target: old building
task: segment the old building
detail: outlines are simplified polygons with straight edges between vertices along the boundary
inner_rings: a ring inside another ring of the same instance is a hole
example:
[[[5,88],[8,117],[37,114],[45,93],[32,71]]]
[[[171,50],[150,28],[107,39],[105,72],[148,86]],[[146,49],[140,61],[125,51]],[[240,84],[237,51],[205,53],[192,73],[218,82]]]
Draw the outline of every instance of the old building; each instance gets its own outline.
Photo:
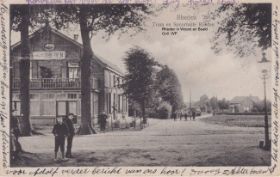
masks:
[[[77,40],[77,35],[73,39],[52,28],[47,25],[29,36],[31,53],[30,62],[30,116],[33,124],[52,124],[56,116],[63,116],[72,113],[77,115],[79,123],[81,112],[81,101],[80,97],[81,93],[80,65],[80,61],[82,54],[82,46]],[[127,101],[120,86],[123,80],[123,74],[119,69],[108,61],[100,57],[94,56],[91,61],[92,72],[91,75],[91,107],[92,119],[96,122],[98,114],[104,111],[111,115],[114,120],[127,115]],[[21,115],[20,108],[19,88],[20,84],[19,70],[20,50],[21,41],[11,46],[12,84],[12,106],[13,114],[17,116]]]
[[[254,96],[235,96],[230,102],[229,109],[231,113],[239,113],[252,112],[253,108],[255,103],[259,103],[260,101],[260,99],[258,97]]]

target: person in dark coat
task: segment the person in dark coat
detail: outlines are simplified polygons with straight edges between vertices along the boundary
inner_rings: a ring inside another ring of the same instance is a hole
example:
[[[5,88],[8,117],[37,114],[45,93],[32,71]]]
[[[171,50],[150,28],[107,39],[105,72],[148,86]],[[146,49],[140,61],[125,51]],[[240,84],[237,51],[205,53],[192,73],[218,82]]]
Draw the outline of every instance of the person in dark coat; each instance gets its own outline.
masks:
[[[74,114],[70,113],[66,118],[65,116],[64,123],[65,123],[67,127],[69,132],[68,131],[67,142],[67,146],[66,157],[69,158],[73,158],[72,153],[71,151],[72,147],[73,138],[75,134],[75,131],[73,123]]]
[[[196,117],[196,113],[194,109],[192,112],[192,115],[194,121]]]
[[[11,144],[10,149],[11,147],[11,156],[13,160],[18,158],[19,151],[20,153],[22,150],[21,146],[18,140],[20,135],[20,131],[18,119],[14,116],[11,116],[11,123],[10,121],[11,129],[10,127]]]
[[[53,128],[52,133],[54,134],[55,138],[55,150],[54,148],[55,154],[55,162],[57,159],[57,154],[59,147],[60,149],[62,158],[64,161],[64,150],[65,142],[65,138],[68,134],[68,130],[67,126],[63,123],[63,121],[61,117],[59,117],[56,119],[56,123]]]
[[[184,114],[185,121],[187,121],[188,117],[188,115],[186,111]]]
[[[176,113],[174,113],[176,112],[172,113],[172,117],[174,120],[175,122],[176,120]]]
[[[101,131],[105,131],[107,119],[108,117],[106,113],[104,112],[103,111],[100,115],[99,120],[100,118],[99,122],[100,120],[100,129]]]
[[[179,114],[180,120],[181,122],[183,115],[183,113],[181,112]]]
[[[20,135],[20,132],[19,123],[17,119],[13,116],[11,118],[11,129],[13,129],[13,133],[16,139],[17,142]]]

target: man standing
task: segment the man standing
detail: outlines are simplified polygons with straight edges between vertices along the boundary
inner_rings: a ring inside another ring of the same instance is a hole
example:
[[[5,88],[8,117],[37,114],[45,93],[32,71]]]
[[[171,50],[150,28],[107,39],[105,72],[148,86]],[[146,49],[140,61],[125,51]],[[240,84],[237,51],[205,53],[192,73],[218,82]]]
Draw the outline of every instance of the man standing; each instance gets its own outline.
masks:
[[[100,120],[100,130],[104,132],[106,128],[106,124],[108,116],[107,115],[105,112],[102,112],[99,118]]]
[[[68,117],[66,117],[64,121],[66,125],[68,128],[69,134],[68,132],[67,142],[67,146],[66,157],[69,158],[73,158],[72,153],[71,151],[72,147],[73,138],[75,134],[75,131],[73,123],[74,114],[70,113],[69,112]]]
[[[57,159],[57,153],[59,148],[60,148],[62,160],[64,160],[64,152],[65,138],[68,134],[68,130],[67,126],[63,123],[63,121],[61,117],[59,117],[56,119],[56,123],[53,128],[52,133],[54,134],[55,138],[55,150],[54,148],[55,154],[55,162]]]

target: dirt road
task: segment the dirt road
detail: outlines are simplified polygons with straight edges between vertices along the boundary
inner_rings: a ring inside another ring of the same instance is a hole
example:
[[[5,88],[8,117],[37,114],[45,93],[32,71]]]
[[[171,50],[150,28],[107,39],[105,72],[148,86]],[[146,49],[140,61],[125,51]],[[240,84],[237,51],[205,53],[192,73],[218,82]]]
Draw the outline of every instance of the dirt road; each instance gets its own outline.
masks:
[[[262,150],[258,148],[259,140],[263,139],[263,128],[230,127],[205,123],[198,118],[196,121],[172,120],[166,120],[150,119],[149,126],[141,131],[116,131],[84,136],[75,136],[73,144],[73,155],[76,157],[65,162],[53,162],[53,152],[54,140],[52,135],[25,137],[19,139],[25,151],[33,153],[31,154],[25,154],[21,161],[17,162],[16,166],[73,166],[77,165],[82,166],[168,166],[201,166],[244,165],[248,166],[255,165],[270,165],[270,153]]]

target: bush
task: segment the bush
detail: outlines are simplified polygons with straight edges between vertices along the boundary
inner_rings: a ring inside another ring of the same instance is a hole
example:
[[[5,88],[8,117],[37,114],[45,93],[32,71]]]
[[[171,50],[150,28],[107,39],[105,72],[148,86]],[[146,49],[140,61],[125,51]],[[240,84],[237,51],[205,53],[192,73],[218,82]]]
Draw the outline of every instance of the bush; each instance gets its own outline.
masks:
[[[162,119],[166,119],[170,118],[172,107],[169,103],[165,102],[164,102],[160,104],[157,110],[158,117]]]

